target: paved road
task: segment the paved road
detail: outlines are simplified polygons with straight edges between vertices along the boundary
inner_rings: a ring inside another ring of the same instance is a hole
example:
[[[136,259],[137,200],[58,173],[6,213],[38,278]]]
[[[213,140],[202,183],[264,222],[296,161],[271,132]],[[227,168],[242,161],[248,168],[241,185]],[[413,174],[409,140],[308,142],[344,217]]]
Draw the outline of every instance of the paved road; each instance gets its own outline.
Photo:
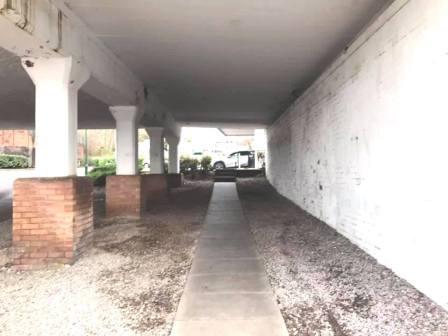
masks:
[[[288,336],[287,330],[270,286],[262,263],[258,256],[254,246],[253,237],[243,213],[234,182],[215,183],[213,193],[192,266],[185,289],[178,308],[171,336],[209,335],[220,336],[264,336]]]

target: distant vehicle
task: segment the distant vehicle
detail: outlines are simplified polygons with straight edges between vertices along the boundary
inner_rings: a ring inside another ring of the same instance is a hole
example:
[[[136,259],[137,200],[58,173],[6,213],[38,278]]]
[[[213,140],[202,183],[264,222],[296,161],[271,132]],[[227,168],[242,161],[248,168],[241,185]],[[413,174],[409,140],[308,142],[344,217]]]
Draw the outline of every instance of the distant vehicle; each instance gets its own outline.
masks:
[[[217,169],[234,168],[255,168],[255,151],[239,151],[233,153],[226,157],[217,160],[213,163],[213,167],[216,171]]]

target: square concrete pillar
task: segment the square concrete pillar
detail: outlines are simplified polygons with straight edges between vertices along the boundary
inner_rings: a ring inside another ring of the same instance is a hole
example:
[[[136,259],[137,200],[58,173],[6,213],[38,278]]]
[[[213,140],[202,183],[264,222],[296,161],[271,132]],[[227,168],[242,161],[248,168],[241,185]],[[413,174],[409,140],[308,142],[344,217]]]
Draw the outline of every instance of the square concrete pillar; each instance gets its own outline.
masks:
[[[91,179],[87,177],[61,177],[59,178],[32,178],[18,179],[14,184],[13,217],[13,251],[12,260],[15,267],[22,270],[41,268],[59,264],[71,264],[91,245],[93,238],[93,204],[92,200],[93,188]]]
[[[169,156],[168,173],[173,174],[178,174],[180,170],[178,153],[179,137],[176,137],[171,135],[167,135],[166,138],[167,141],[169,146]]]
[[[139,112],[137,106],[111,106],[109,108],[116,122],[116,160],[117,166],[116,171],[117,175],[136,175],[138,171],[137,154],[138,156],[137,143],[137,122]]]
[[[150,138],[150,174],[163,174],[164,172],[164,127],[147,127],[146,130]]]
[[[43,58],[22,58],[23,67],[30,77],[35,85],[35,93],[36,173],[38,177],[60,177],[76,175],[77,159],[78,98],[78,91],[90,76],[90,72],[85,66],[69,57]],[[58,157],[55,161],[55,152]]]
[[[106,177],[106,217],[140,217],[141,215],[143,202],[142,193],[142,177],[139,175],[116,175]]]

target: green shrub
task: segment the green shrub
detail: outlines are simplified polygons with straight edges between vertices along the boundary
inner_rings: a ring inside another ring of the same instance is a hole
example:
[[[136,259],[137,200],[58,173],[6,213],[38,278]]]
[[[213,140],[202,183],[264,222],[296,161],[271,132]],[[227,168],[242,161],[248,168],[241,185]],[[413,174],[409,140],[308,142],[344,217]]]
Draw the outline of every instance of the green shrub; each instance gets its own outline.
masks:
[[[107,176],[115,175],[116,173],[116,167],[114,166],[110,166],[106,167],[97,167],[90,171],[88,175],[91,177],[95,186],[105,186]]]
[[[116,162],[115,158],[107,157],[103,158],[100,158],[98,161],[98,165],[97,167],[105,168],[109,167],[116,167]]]
[[[138,170],[141,171],[143,170],[144,166],[144,159],[142,158],[138,158]]]
[[[211,169],[211,165],[212,159],[210,156],[203,156],[200,161],[201,169],[205,171],[209,171]]]
[[[12,169],[29,168],[29,162],[27,157],[20,155],[15,155],[1,154],[0,157],[0,169]]]
[[[96,158],[91,161],[96,163],[96,167],[90,171],[88,175],[92,178],[95,186],[105,186],[107,176],[116,175],[116,162],[114,158]],[[143,167],[143,159],[138,159],[138,166],[140,172]]]
[[[199,164],[199,162],[198,160],[194,158],[186,157],[182,156],[180,159],[180,171],[183,173],[191,171],[196,171]]]
[[[116,165],[115,158],[113,157],[95,157],[93,156],[88,158],[88,164],[89,166],[98,167],[114,166]],[[81,162],[84,164],[84,161]]]
[[[94,163],[97,166],[87,174],[92,178],[95,186],[105,186],[107,176],[114,175],[116,174],[116,162],[114,158],[108,157],[98,158],[92,158],[90,162]]]

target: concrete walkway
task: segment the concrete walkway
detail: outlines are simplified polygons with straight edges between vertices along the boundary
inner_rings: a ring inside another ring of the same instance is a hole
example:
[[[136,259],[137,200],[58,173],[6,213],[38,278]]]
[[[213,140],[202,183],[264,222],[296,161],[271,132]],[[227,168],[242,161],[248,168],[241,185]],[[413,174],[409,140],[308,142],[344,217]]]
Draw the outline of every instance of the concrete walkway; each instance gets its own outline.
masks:
[[[288,335],[284,322],[267,279],[262,262],[258,258],[254,245],[253,238],[243,212],[238,196],[235,183],[215,183],[213,194],[199,241],[194,260],[184,292],[179,305],[171,335],[176,336],[202,335],[213,336],[230,335],[234,336],[245,335],[269,336]]]

